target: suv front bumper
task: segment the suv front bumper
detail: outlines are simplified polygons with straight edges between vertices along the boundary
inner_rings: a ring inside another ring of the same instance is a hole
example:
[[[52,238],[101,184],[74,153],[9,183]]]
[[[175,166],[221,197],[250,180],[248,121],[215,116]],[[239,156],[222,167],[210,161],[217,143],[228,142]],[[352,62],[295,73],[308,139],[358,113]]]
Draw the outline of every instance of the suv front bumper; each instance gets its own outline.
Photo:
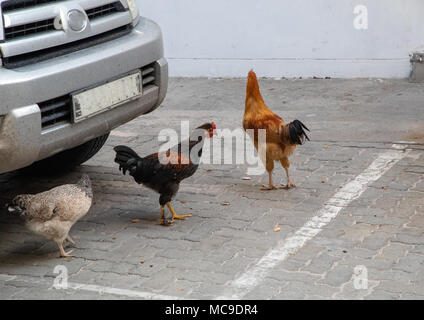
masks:
[[[129,34],[117,39],[70,54],[35,64],[11,70],[0,68],[0,173],[6,172],[21,168],[65,150],[75,147],[102,135],[140,115],[151,111],[161,103],[166,95],[168,79],[168,65],[163,56],[163,46],[161,30],[153,21],[143,18]],[[155,85],[148,90],[139,98],[80,122],[76,123],[66,123],[41,130],[41,114],[38,103],[66,95],[73,92],[99,84],[145,66],[155,63]]]

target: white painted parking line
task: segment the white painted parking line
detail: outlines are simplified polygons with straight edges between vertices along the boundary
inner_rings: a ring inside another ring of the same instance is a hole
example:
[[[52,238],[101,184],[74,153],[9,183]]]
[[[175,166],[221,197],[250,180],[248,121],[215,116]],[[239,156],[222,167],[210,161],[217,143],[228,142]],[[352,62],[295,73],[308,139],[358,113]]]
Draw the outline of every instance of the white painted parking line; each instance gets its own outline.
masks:
[[[216,299],[241,299],[263,281],[272,269],[302,248],[306,242],[314,237],[339,214],[339,212],[353,201],[359,198],[369,185],[380,178],[400,160],[407,155],[408,151],[404,149],[408,146],[403,145],[393,144],[391,150],[380,154],[370,165],[370,166],[355,178],[346,184],[328,200],[315,216],[308,221],[291,236],[285,239],[276,247],[272,249],[256,263],[228,285],[228,291]]]
[[[0,281],[10,281],[15,279],[16,277],[16,276],[1,274],[0,275]]]
[[[122,131],[118,130],[114,130],[109,134],[112,136],[125,138],[132,137],[137,137],[138,134],[135,132]]]
[[[53,279],[50,281],[44,278],[34,278],[14,276],[4,274],[0,274],[0,281],[5,281],[5,283],[12,280],[25,282],[33,284],[37,284],[46,286],[50,289],[55,290],[67,290],[88,291],[96,293],[100,295],[107,294],[115,295],[123,297],[148,299],[149,300],[182,300],[183,298],[174,296],[158,294],[150,292],[139,291],[109,287],[71,282],[67,283],[67,289],[53,289]]]
[[[100,294],[110,294],[120,296],[125,296],[131,298],[141,298],[151,300],[181,300],[184,298],[174,296],[164,295],[148,292],[137,291],[133,290],[123,289],[93,285],[74,283],[69,283],[68,286],[70,289],[88,291],[94,292]]]

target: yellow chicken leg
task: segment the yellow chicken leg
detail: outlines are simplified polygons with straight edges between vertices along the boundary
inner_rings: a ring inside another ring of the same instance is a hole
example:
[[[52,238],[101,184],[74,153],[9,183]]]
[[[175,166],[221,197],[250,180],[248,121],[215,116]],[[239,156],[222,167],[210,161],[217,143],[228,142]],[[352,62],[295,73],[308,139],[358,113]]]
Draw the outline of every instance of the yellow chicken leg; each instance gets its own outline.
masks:
[[[167,205],[169,209],[172,214],[172,220],[176,219],[183,220],[187,217],[189,217],[193,214],[179,215],[177,214],[172,207],[169,201],[168,203],[167,201],[166,205]]]
[[[165,220],[164,219],[164,206],[161,205],[160,208],[161,206],[161,216],[160,220],[161,224],[164,224]]]
[[[164,213],[164,207],[165,206],[161,205],[161,214],[160,223],[165,226],[170,226],[173,222],[174,221],[165,220]]]

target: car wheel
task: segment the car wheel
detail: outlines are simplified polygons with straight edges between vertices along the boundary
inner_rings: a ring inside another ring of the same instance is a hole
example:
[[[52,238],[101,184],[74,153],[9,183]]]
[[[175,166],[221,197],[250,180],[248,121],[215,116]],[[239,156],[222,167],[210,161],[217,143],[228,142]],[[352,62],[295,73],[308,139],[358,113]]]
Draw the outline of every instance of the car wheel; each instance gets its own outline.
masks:
[[[85,162],[95,155],[102,147],[105,143],[109,135],[109,132],[108,134],[95,138],[81,145],[71,149],[66,150],[55,155],[37,162],[31,165],[28,169],[37,171],[41,170],[46,173],[50,172],[54,173],[68,171],[72,170],[75,167]]]

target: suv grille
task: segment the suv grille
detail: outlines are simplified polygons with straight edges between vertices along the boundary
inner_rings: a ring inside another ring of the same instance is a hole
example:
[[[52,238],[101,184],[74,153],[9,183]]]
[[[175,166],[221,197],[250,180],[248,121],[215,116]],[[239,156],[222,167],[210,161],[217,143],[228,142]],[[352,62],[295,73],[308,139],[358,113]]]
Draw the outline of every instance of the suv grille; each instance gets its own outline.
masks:
[[[131,25],[127,25],[107,32],[102,34],[63,45],[15,56],[3,58],[3,65],[5,68],[12,69],[43,61],[46,60],[74,52],[100,44],[120,37],[131,32]]]
[[[49,19],[43,21],[32,23],[27,24],[19,26],[7,28],[5,28],[5,39],[7,40],[24,36],[36,33],[49,31],[54,30],[55,30],[54,25],[54,19]]]
[[[72,99],[70,94],[62,96],[44,102],[38,103],[41,113],[41,126],[43,130],[62,124],[72,122]],[[140,68],[142,76],[142,91],[144,95],[147,90],[156,87],[156,71],[155,62]]]
[[[4,29],[5,39],[8,40],[23,37],[27,35],[46,32],[49,31],[55,31],[54,23],[54,19],[48,19],[40,21],[29,23]],[[120,2],[121,1],[117,1],[112,3],[93,8],[85,11],[90,21],[91,20],[113,14],[124,10],[124,8]],[[29,1],[23,1],[22,5],[31,3],[35,3],[33,5],[41,3],[53,2],[56,0],[43,0],[33,0]],[[8,11],[3,7],[10,2],[14,2],[9,0],[9,2],[5,2],[2,7],[3,9],[3,13]]]
[[[15,68],[80,50],[122,36],[131,31],[133,21],[130,12],[123,4],[123,0],[9,0],[1,2],[1,13],[4,24],[0,28],[4,27],[4,37],[0,42],[0,51],[3,56],[3,60],[5,68]],[[88,20],[89,27],[84,32],[76,33],[69,30],[64,30],[54,22],[61,14],[65,14],[73,8],[85,10]],[[66,7],[59,6],[64,3]]]
[[[13,0],[9,1],[3,2],[1,6],[3,11],[8,11],[18,9],[25,8],[42,4],[50,3],[55,2],[62,1],[64,0]]]
[[[86,11],[86,13],[90,20],[100,17],[106,16],[123,10],[122,4],[118,1],[113,3],[112,3],[95,8]]]

